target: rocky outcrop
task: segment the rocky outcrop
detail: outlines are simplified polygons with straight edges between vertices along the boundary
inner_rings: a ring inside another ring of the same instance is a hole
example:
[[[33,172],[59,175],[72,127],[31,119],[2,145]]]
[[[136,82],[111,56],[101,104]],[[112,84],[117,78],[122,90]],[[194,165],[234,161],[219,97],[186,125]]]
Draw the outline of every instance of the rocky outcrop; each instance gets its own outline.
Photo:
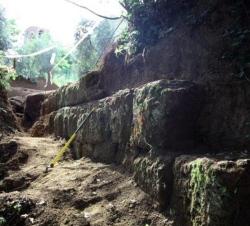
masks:
[[[170,151],[182,150],[180,151],[187,152],[190,148],[194,148],[196,141],[196,123],[198,119],[202,105],[203,95],[201,87],[196,85],[193,83],[185,81],[176,81],[160,80],[145,85],[135,89],[134,93],[133,110],[133,122],[132,133],[130,143],[135,149],[150,150],[158,154],[164,154],[166,150]]]
[[[172,168],[174,156],[181,152],[187,153],[192,149],[199,145],[196,139],[196,124],[202,104],[203,92],[201,87],[190,82],[182,81],[176,81],[160,80],[142,86],[138,88],[134,89],[133,112],[133,119],[129,144],[124,161],[127,167],[131,166],[135,179],[144,190],[160,202],[161,206],[166,206],[170,200],[172,189]]]
[[[73,107],[68,107],[60,109],[55,117],[55,133],[57,136],[68,137],[74,132],[76,128],[88,113],[94,108],[96,108],[95,112],[91,116],[83,128],[79,133],[75,143],[76,157],[86,156],[91,157],[96,160],[110,163],[116,160],[121,162],[122,157],[125,152],[125,147],[129,139],[132,119],[132,111],[133,91],[129,90],[125,90],[117,93],[113,96],[81,106]]]
[[[39,118],[40,114],[41,105],[45,98],[45,93],[33,93],[35,94],[31,94],[26,97],[24,108],[24,113],[23,124],[27,127],[29,127]]]
[[[107,136],[108,142],[117,143],[128,143],[128,136],[130,145],[136,151],[141,150],[146,152],[150,150],[159,154],[164,154],[165,150],[172,151],[194,148],[196,142],[195,138],[196,124],[202,104],[202,88],[190,82],[182,81],[176,81],[160,80],[145,85],[135,89],[120,91],[109,97],[83,105],[61,108],[55,117],[55,134],[59,136],[68,137],[75,131],[77,122],[79,124],[83,117],[87,113],[93,108],[97,108],[86,125],[83,136],[79,136],[82,141],[90,140],[94,145],[103,142]],[[123,131],[126,124],[128,129]],[[180,144],[179,139],[183,142]]]
[[[172,169],[174,160],[174,156],[169,155],[164,157],[160,156],[157,157],[148,155],[141,156],[137,157],[133,162],[133,167],[132,171],[134,174],[134,178],[140,187],[152,197],[159,202],[161,208],[166,208],[170,201],[171,196],[172,192],[173,180],[173,171]]]
[[[236,148],[243,149],[250,147],[249,138],[250,129],[249,125],[249,116],[248,112],[249,106],[247,98],[250,85],[247,81],[230,80],[230,82],[226,79],[222,82],[215,79],[214,76],[218,78],[222,78],[221,74],[212,75],[208,74],[204,78],[192,77],[192,71],[183,73],[181,76],[169,76],[175,72],[170,73],[166,68],[171,68],[168,62],[172,62],[170,57],[165,59],[164,57],[168,51],[162,51],[170,45],[168,40],[162,40],[147,53],[146,60],[148,57],[148,63],[143,64],[141,57],[135,57],[135,61],[131,60],[126,65],[122,57],[116,57],[113,51],[106,56],[106,63],[100,71],[92,72],[83,77],[78,83],[61,88],[56,92],[52,94],[43,102],[42,108],[43,116],[64,107],[69,106],[75,106],[103,98],[112,95],[120,89],[129,87],[133,89],[139,85],[147,84],[149,82],[163,78],[175,79],[179,77],[188,79],[195,80],[205,88],[202,95],[204,107],[201,111],[199,122],[199,127],[197,131],[196,137],[203,145],[215,150],[217,148],[224,151],[230,151]],[[163,54],[159,63],[154,60],[157,54]],[[177,47],[180,45],[171,45],[171,48]],[[185,66],[191,70],[194,66]],[[162,69],[159,73],[157,67]],[[196,114],[196,108],[192,111]],[[183,123],[189,123],[188,119]],[[190,57],[186,56],[187,61]],[[193,58],[190,62],[194,62]],[[141,64],[139,68],[137,64]],[[200,71],[204,75],[205,72]]]
[[[16,96],[14,97],[12,97],[8,99],[10,104],[11,104],[13,112],[17,115],[22,115],[24,112],[24,97]]]
[[[42,105],[45,99],[46,101],[47,99],[47,98],[55,93],[54,91],[45,91],[43,92],[35,92],[26,96],[24,102],[24,113],[22,123],[25,128],[31,128],[32,126],[40,117],[41,116],[45,115],[43,111],[42,113]],[[52,111],[48,112],[51,113]]]
[[[160,200],[162,206],[166,205],[169,201],[169,197],[172,187],[172,168],[174,156],[181,151],[186,152],[198,145],[196,138],[196,124],[202,104],[203,91],[201,87],[193,83],[184,81],[177,81],[159,80],[134,89],[127,89],[120,91],[113,95],[103,99],[72,107],[65,107],[58,110],[55,116],[54,123],[54,127],[55,135],[67,138],[72,134],[80,123],[93,108],[96,109],[84,126],[80,131],[74,144],[74,152],[76,157],[86,156],[98,161],[109,163],[123,163],[128,170],[135,173],[135,179],[142,188],[158,200]],[[182,144],[178,141],[182,139]]]
[[[146,45],[143,51],[135,56],[117,57],[114,53],[110,53],[106,58],[102,69],[104,84],[112,92],[116,89],[130,88],[156,80],[163,79],[180,79],[198,82],[204,84],[211,81],[223,83],[247,77],[249,73],[248,65],[250,41],[249,25],[250,19],[248,13],[250,6],[244,0],[234,1],[221,0],[207,1],[192,0],[183,2],[179,1],[170,0],[159,3],[153,3],[152,12],[148,15],[145,14],[146,20],[150,21],[149,25],[144,21],[136,22],[132,20],[135,24],[130,25],[132,28],[139,29],[135,31],[140,33],[140,30],[146,34],[152,28],[152,36],[154,36],[155,32],[159,34],[159,38],[155,44],[150,46]],[[133,48],[142,49],[143,42]],[[141,3],[149,6],[152,3]],[[151,41],[146,38],[140,41]],[[140,20],[138,14],[136,19]],[[159,28],[162,24],[164,28]]]
[[[89,112],[92,108],[96,107],[97,109],[88,122],[79,138],[83,143],[99,145],[107,142],[115,144],[129,143],[131,148],[133,147],[135,153],[144,152],[152,151],[162,155],[165,151],[187,150],[194,147],[196,142],[195,137],[196,124],[202,104],[202,88],[191,82],[160,80],[132,90],[123,90],[111,96],[98,101],[74,107],[66,107],[60,109],[55,117],[55,134],[61,136],[68,137],[75,131],[77,122],[79,124],[85,114]],[[89,153],[94,153],[92,149]],[[180,144],[179,139],[183,142]]]
[[[51,113],[40,117],[38,121],[35,122],[29,131],[32,137],[40,137],[48,135],[53,134],[54,130],[54,120],[56,113],[57,112],[51,112]]]
[[[250,157],[245,153],[240,154],[222,154],[215,156],[205,156],[201,157],[197,156],[181,156],[176,158],[174,166],[174,184],[172,202],[176,215],[176,219],[179,221],[177,225],[188,225],[225,226],[242,225],[247,226],[250,221],[250,211],[249,207],[250,193]]]
[[[248,98],[250,95],[250,85],[248,82],[240,81],[236,81],[229,84],[211,84],[206,86],[206,94],[204,106],[199,121],[199,126],[200,136],[204,144],[209,147],[210,150],[230,151],[237,150],[244,150],[250,148],[250,128],[249,124],[250,120],[250,116],[249,112],[250,104]]]
[[[51,94],[43,104],[42,109],[43,114],[47,114],[60,108],[68,106],[73,106],[85,103],[91,101],[103,98],[103,97],[107,96],[102,88],[100,81],[100,73],[97,71],[93,71],[95,72],[91,72],[82,78],[79,82],[62,87],[56,92]]]

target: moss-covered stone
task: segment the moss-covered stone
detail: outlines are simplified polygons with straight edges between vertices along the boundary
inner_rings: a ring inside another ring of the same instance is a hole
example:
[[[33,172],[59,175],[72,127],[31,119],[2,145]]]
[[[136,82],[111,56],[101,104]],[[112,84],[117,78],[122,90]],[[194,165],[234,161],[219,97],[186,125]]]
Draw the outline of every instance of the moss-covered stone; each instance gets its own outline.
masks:
[[[219,223],[225,219],[226,221],[229,214],[229,217],[231,213],[229,210],[223,211],[224,208],[229,205],[230,199],[232,195],[228,189],[223,185],[219,178],[216,174],[212,167],[213,161],[206,159],[199,158],[190,163],[191,172],[190,173],[190,178],[188,194],[187,195],[191,202],[190,207],[190,211],[191,221],[193,226],[211,225],[215,225]]]
[[[100,74],[98,71],[94,71],[89,73],[85,76],[81,78],[78,82],[64,86],[60,88],[55,92],[49,95],[47,99],[45,100],[43,104],[42,109],[43,114],[48,114],[53,111],[55,111],[61,108],[70,106],[74,106],[86,103],[95,100],[100,99],[106,96],[104,91],[101,86],[100,81]]]
[[[159,202],[162,207],[166,207],[169,203],[171,195],[172,189],[172,179],[173,181],[172,168],[174,159],[170,157],[166,158],[154,157],[144,156],[140,156],[142,157],[137,157],[134,161],[133,165],[133,169],[135,181],[139,184],[142,189],[149,194],[155,199],[159,201]]]
[[[176,218],[181,225],[196,226],[222,226],[245,225],[249,222],[249,207],[245,200],[250,200],[250,193],[246,190],[249,185],[250,187],[250,176],[248,175],[250,167],[250,163],[249,159],[229,160],[221,160],[218,156],[210,157],[180,156],[175,160],[174,175],[174,194],[172,200],[172,206],[174,207],[176,214]]]
[[[97,108],[83,127],[79,132],[76,140],[74,144],[76,157],[87,156],[99,161],[111,163],[112,162],[121,162],[125,153],[125,148],[130,136],[130,132],[132,117],[132,109],[133,91],[128,89],[119,92],[112,96],[98,101],[87,104],[74,107],[65,107],[60,109],[56,114],[54,122],[55,134],[62,137],[69,138],[71,134],[75,131],[77,127],[93,108]]]
[[[135,90],[133,105],[133,125],[131,139],[131,143],[135,149],[152,150],[157,153],[161,153],[162,154],[168,150],[184,150],[186,151],[195,146],[195,132],[196,120],[201,107],[202,95],[202,91],[200,87],[191,82],[183,81],[176,81],[161,80],[149,83],[136,89]]]

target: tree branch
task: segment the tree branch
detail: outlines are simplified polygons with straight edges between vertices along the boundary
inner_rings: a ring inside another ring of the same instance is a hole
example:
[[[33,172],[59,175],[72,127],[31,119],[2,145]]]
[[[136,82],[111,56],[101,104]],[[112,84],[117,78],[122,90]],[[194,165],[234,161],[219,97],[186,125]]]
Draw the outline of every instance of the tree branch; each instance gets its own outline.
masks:
[[[97,13],[85,6],[79,4],[73,1],[69,0],[63,0],[65,1],[72,4],[76,6],[84,9],[99,17],[106,19],[113,20],[117,20],[121,18],[121,16],[119,17],[110,17],[101,15]]]

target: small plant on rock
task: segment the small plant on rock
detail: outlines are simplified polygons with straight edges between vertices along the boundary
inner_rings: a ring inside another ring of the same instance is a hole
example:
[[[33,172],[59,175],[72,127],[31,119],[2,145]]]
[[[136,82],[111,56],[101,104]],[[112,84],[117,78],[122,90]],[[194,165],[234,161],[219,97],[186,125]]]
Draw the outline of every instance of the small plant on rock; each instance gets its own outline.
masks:
[[[191,163],[191,175],[190,179],[188,195],[191,201],[190,207],[190,211],[191,221],[193,226],[208,225],[212,225],[218,223],[222,218],[226,216],[224,209],[225,205],[227,205],[230,195],[225,186],[223,186],[220,180],[217,176],[214,169],[212,167],[213,162],[207,161],[207,159],[197,159]]]
[[[4,226],[6,223],[6,221],[4,217],[0,217],[0,226]]]

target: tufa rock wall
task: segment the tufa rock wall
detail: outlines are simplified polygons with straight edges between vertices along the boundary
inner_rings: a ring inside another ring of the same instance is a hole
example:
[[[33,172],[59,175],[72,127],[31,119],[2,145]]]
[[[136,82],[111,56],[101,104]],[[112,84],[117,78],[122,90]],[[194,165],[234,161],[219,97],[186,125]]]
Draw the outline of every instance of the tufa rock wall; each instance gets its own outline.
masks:
[[[196,139],[196,122],[198,118],[202,104],[202,91],[201,87],[190,82],[184,81],[177,81],[159,80],[145,85],[135,89],[128,89],[120,91],[113,95],[100,100],[91,102],[73,107],[65,107],[58,110],[54,120],[55,135],[67,138],[71,135],[86,115],[93,107],[97,108],[79,134],[77,142],[84,147],[78,147],[78,150],[89,150],[90,156],[104,161],[101,150],[114,150],[112,155],[104,157],[109,159],[108,162],[113,162],[117,153],[118,155],[120,149],[123,153],[127,144],[134,153],[133,156],[150,151],[159,155],[163,155],[169,152],[174,152],[178,151],[185,152],[192,150],[199,145]],[[109,145],[106,148],[105,144]]]
[[[204,100],[204,87],[193,82],[160,80],[146,84],[134,89],[124,89],[111,96],[72,107],[63,107],[54,113],[54,120],[50,120],[56,136],[68,138],[72,134],[83,119],[95,106],[96,110],[90,117],[85,126],[81,129],[73,146],[73,152],[76,158],[83,156],[89,157],[95,161],[122,164],[126,170],[132,173],[138,185],[153,198],[158,201],[162,209],[169,209],[176,220],[176,225],[219,225],[248,225],[249,219],[248,204],[250,199],[249,186],[250,188],[249,171],[250,156],[248,152],[220,152],[216,154],[217,150],[205,148],[199,134],[200,122],[204,108],[209,106]],[[209,152],[214,154],[205,153]]]
[[[196,123],[202,104],[202,88],[194,83],[185,81],[177,81],[159,80],[142,86],[135,89],[125,89],[103,99],[72,107],[64,107],[57,111],[54,120],[54,126],[55,135],[67,138],[72,134],[80,123],[89,112],[95,107],[97,108],[85,125],[80,131],[74,144],[74,153],[77,158],[84,156],[89,157],[96,161],[123,164],[127,169],[135,174],[135,179],[142,188],[158,200],[163,207],[170,202],[170,194],[172,190],[172,166],[174,158],[178,153],[189,153],[199,146],[199,142],[196,138]]]

